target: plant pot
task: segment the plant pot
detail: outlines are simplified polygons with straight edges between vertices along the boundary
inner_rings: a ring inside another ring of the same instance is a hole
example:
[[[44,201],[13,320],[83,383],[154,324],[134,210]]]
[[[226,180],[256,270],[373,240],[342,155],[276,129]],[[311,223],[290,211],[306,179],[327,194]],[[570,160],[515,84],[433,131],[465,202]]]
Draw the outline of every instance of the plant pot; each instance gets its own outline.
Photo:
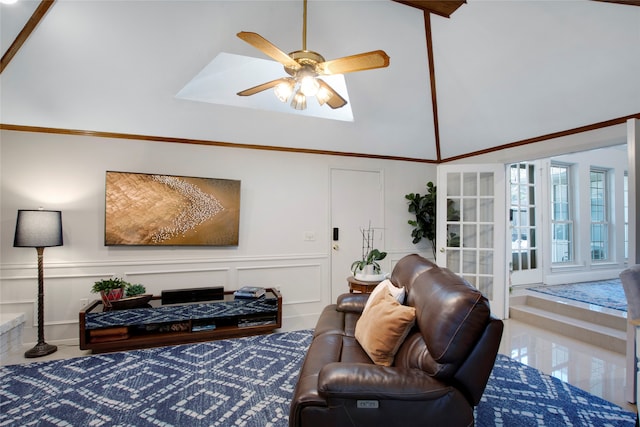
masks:
[[[386,278],[387,274],[383,272],[375,272],[374,266],[371,264],[365,266],[363,270],[359,270],[354,274],[354,278],[361,281],[370,282],[380,282]]]
[[[109,292],[101,291],[101,295],[105,298],[110,301],[122,299],[124,295],[124,289],[122,288],[117,288],[119,289],[114,289],[107,291]]]
[[[103,302],[104,307],[108,309],[112,307],[111,301],[121,300],[124,296],[124,288],[118,288],[116,289],[112,289],[108,291],[100,291],[101,298]]]
[[[378,274],[374,273],[372,274],[356,273],[354,276],[355,279],[366,282],[379,282],[383,280],[387,277],[387,273],[382,273]]]

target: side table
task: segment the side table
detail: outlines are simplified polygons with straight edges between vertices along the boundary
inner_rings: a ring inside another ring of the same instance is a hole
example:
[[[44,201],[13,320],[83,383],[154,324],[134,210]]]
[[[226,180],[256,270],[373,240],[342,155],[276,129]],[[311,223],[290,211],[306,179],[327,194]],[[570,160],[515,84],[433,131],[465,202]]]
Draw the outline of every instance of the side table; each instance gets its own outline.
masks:
[[[352,293],[356,292],[365,293],[371,293],[374,289],[381,281],[362,281],[357,279],[353,276],[348,276],[347,280],[349,287],[349,292]]]

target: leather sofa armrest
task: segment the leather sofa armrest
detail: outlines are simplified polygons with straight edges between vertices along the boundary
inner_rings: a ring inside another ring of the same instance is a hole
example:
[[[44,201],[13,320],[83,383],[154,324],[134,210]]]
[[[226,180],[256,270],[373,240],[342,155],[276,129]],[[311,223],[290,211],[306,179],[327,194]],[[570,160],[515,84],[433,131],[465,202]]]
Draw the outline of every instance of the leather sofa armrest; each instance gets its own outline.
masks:
[[[361,313],[363,310],[369,295],[364,293],[346,293],[338,296],[336,306],[337,304],[337,311],[348,312]]]
[[[465,360],[456,373],[454,379],[464,386],[463,390],[466,390],[467,397],[473,406],[478,406],[494,366],[496,357],[499,350],[504,324],[501,320],[491,316],[488,324],[482,336],[471,353]]]
[[[318,379],[318,393],[325,398],[381,399],[402,400],[432,400],[437,399],[451,392],[452,387],[447,385],[428,375],[423,371],[416,369],[389,367],[363,363],[345,363],[338,362],[325,365],[320,371]]]

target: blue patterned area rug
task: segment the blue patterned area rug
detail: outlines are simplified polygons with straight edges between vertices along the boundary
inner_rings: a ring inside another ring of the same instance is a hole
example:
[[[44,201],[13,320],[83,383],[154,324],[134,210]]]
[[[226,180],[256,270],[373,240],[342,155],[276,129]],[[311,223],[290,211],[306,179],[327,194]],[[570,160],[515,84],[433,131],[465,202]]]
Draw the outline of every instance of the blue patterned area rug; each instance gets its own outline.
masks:
[[[587,282],[571,284],[532,287],[527,289],[529,290],[559,297],[599,306],[627,312],[627,302],[620,278],[603,281]]]
[[[89,356],[74,359],[40,362],[0,367],[0,426],[207,426],[287,427],[289,405],[300,367],[311,337],[311,331],[307,330],[186,345]],[[499,354],[482,400],[476,410],[476,426],[634,426],[635,415],[619,407]]]

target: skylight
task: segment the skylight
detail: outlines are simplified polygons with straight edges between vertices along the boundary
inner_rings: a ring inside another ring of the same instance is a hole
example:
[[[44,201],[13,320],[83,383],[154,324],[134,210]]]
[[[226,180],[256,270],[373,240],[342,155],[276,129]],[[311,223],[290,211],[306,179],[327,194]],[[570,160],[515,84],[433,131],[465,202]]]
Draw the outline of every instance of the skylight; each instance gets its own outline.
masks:
[[[296,110],[279,100],[271,89],[246,97],[237,96],[237,92],[269,81],[288,76],[284,70],[282,65],[274,61],[255,58],[221,52],[176,94],[176,98],[194,101],[256,109],[343,121],[353,121],[353,115],[350,106],[346,83],[343,75],[321,76],[330,85],[347,101],[347,105],[338,109],[332,109],[326,105],[320,106],[314,96],[308,98],[306,110]]]

